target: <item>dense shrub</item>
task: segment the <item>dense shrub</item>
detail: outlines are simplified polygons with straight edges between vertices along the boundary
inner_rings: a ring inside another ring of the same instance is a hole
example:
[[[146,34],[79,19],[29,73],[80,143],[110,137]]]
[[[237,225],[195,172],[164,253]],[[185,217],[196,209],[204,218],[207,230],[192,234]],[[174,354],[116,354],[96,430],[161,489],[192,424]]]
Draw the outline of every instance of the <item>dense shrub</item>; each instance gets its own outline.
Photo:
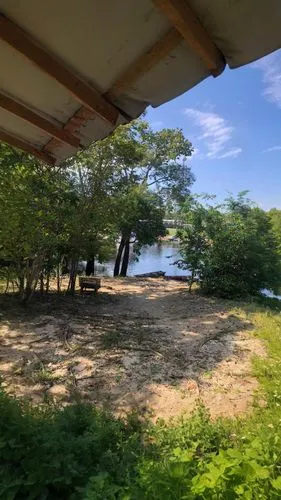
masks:
[[[228,298],[259,294],[261,289],[266,288],[277,292],[281,282],[281,269],[279,248],[268,214],[259,208],[251,205],[249,201],[242,194],[236,199],[229,198],[224,205],[218,207],[204,206],[196,201],[189,202],[183,211],[186,228],[180,232],[181,240],[180,248],[182,259],[178,263],[180,267],[191,271],[192,277],[197,276],[203,292],[210,294]]]
[[[134,465],[136,456],[141,454],[140,431],[134,420],[125,422],[87,405],[73,405],[61,410],[53,408],[42,410],[23,405],[0,392],[0,499],[69,499],[84,498],[84,492],[88,482],[98,490],[105,477],[110,483],[113,490],[126,482],[126,476]]]

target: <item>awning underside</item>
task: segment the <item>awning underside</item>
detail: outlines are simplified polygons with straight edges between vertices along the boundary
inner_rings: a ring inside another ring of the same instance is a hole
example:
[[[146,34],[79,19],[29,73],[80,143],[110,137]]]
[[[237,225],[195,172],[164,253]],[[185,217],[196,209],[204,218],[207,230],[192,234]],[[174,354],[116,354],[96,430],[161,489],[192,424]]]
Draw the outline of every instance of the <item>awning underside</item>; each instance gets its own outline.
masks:
[[[0,88],[0,139],[25,150],[52,164],[57,163],[74,154],[79,147],[85,147],[93,141],[106,137],[119,123],[125,123],[141,114],[148,105],[157,106],[183,93],[210,75],[219,76],[227,63],[231,69],[249,63],[281,47],[281,0],[219,0],[211,2],[207,0],[102,0],[50,0],[43,2],[36,0],[0,0],[0,63],[1,67]]]

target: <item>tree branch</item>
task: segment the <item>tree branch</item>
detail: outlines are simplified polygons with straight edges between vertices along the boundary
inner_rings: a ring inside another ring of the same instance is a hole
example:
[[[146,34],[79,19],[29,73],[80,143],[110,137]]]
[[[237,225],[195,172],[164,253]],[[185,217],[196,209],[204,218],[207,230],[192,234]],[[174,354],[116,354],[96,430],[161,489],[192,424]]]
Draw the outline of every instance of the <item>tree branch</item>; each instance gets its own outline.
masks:
[[[150,186],[159,182],[161,182],[169,179],[169,176],[165,176],[165,177],[158,179],[157,179],[147,185],[149,186],[147,187],[151,187]]]

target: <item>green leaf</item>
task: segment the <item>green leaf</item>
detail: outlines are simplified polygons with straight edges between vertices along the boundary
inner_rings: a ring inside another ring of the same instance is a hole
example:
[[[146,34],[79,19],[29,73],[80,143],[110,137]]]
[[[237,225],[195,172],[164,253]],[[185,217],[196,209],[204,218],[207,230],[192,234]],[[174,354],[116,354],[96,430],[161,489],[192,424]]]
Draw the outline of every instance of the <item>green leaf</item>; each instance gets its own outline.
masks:
[[[271,481],[272,486],[277,490],[280,490],[281,492],[281,476],[278,476],[278,477],[272,480]]]

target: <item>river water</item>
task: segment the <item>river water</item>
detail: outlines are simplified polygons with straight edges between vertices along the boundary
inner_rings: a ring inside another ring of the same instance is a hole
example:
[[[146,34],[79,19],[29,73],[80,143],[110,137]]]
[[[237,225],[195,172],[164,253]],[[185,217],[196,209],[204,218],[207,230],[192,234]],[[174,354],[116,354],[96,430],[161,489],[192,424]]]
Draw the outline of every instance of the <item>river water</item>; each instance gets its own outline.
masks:
[[[128,276],[132,276],[139,274],[147,273],[157,271],[164,271],[168,275],[175,276],[188,274],[187,272],[180,269],[175,265],[172,264],[180,258],[177,243],[161,242],[160,244],[156,244],[152,246],[146,246],[142,248],[141,253],[137,261],[131,250],[131,255],[128,270]],[[97,264],[96,269],[96,274],[102,275],[113,276],[114,258],[105,264]]]
[[[178,244],[164,241],[158,244],[143,247],[140,255],[137,261],[134,255],[132,249],[130,259],[127,276],[133,276],[137,274],[141,274],[158,271],[164,271],[168,275],[172,276],[187,275],[190,273],[180,269],[173,263],[181,257],[178,250]],[[106,263],[102,264],[96,264],[96,275],[113,276],[113,271],[115,260],[113,258]],[[262,290],[262,293],[267,296],[277,298],[281,301],[281,296],[275,295],[271,292],[267,290]]]

